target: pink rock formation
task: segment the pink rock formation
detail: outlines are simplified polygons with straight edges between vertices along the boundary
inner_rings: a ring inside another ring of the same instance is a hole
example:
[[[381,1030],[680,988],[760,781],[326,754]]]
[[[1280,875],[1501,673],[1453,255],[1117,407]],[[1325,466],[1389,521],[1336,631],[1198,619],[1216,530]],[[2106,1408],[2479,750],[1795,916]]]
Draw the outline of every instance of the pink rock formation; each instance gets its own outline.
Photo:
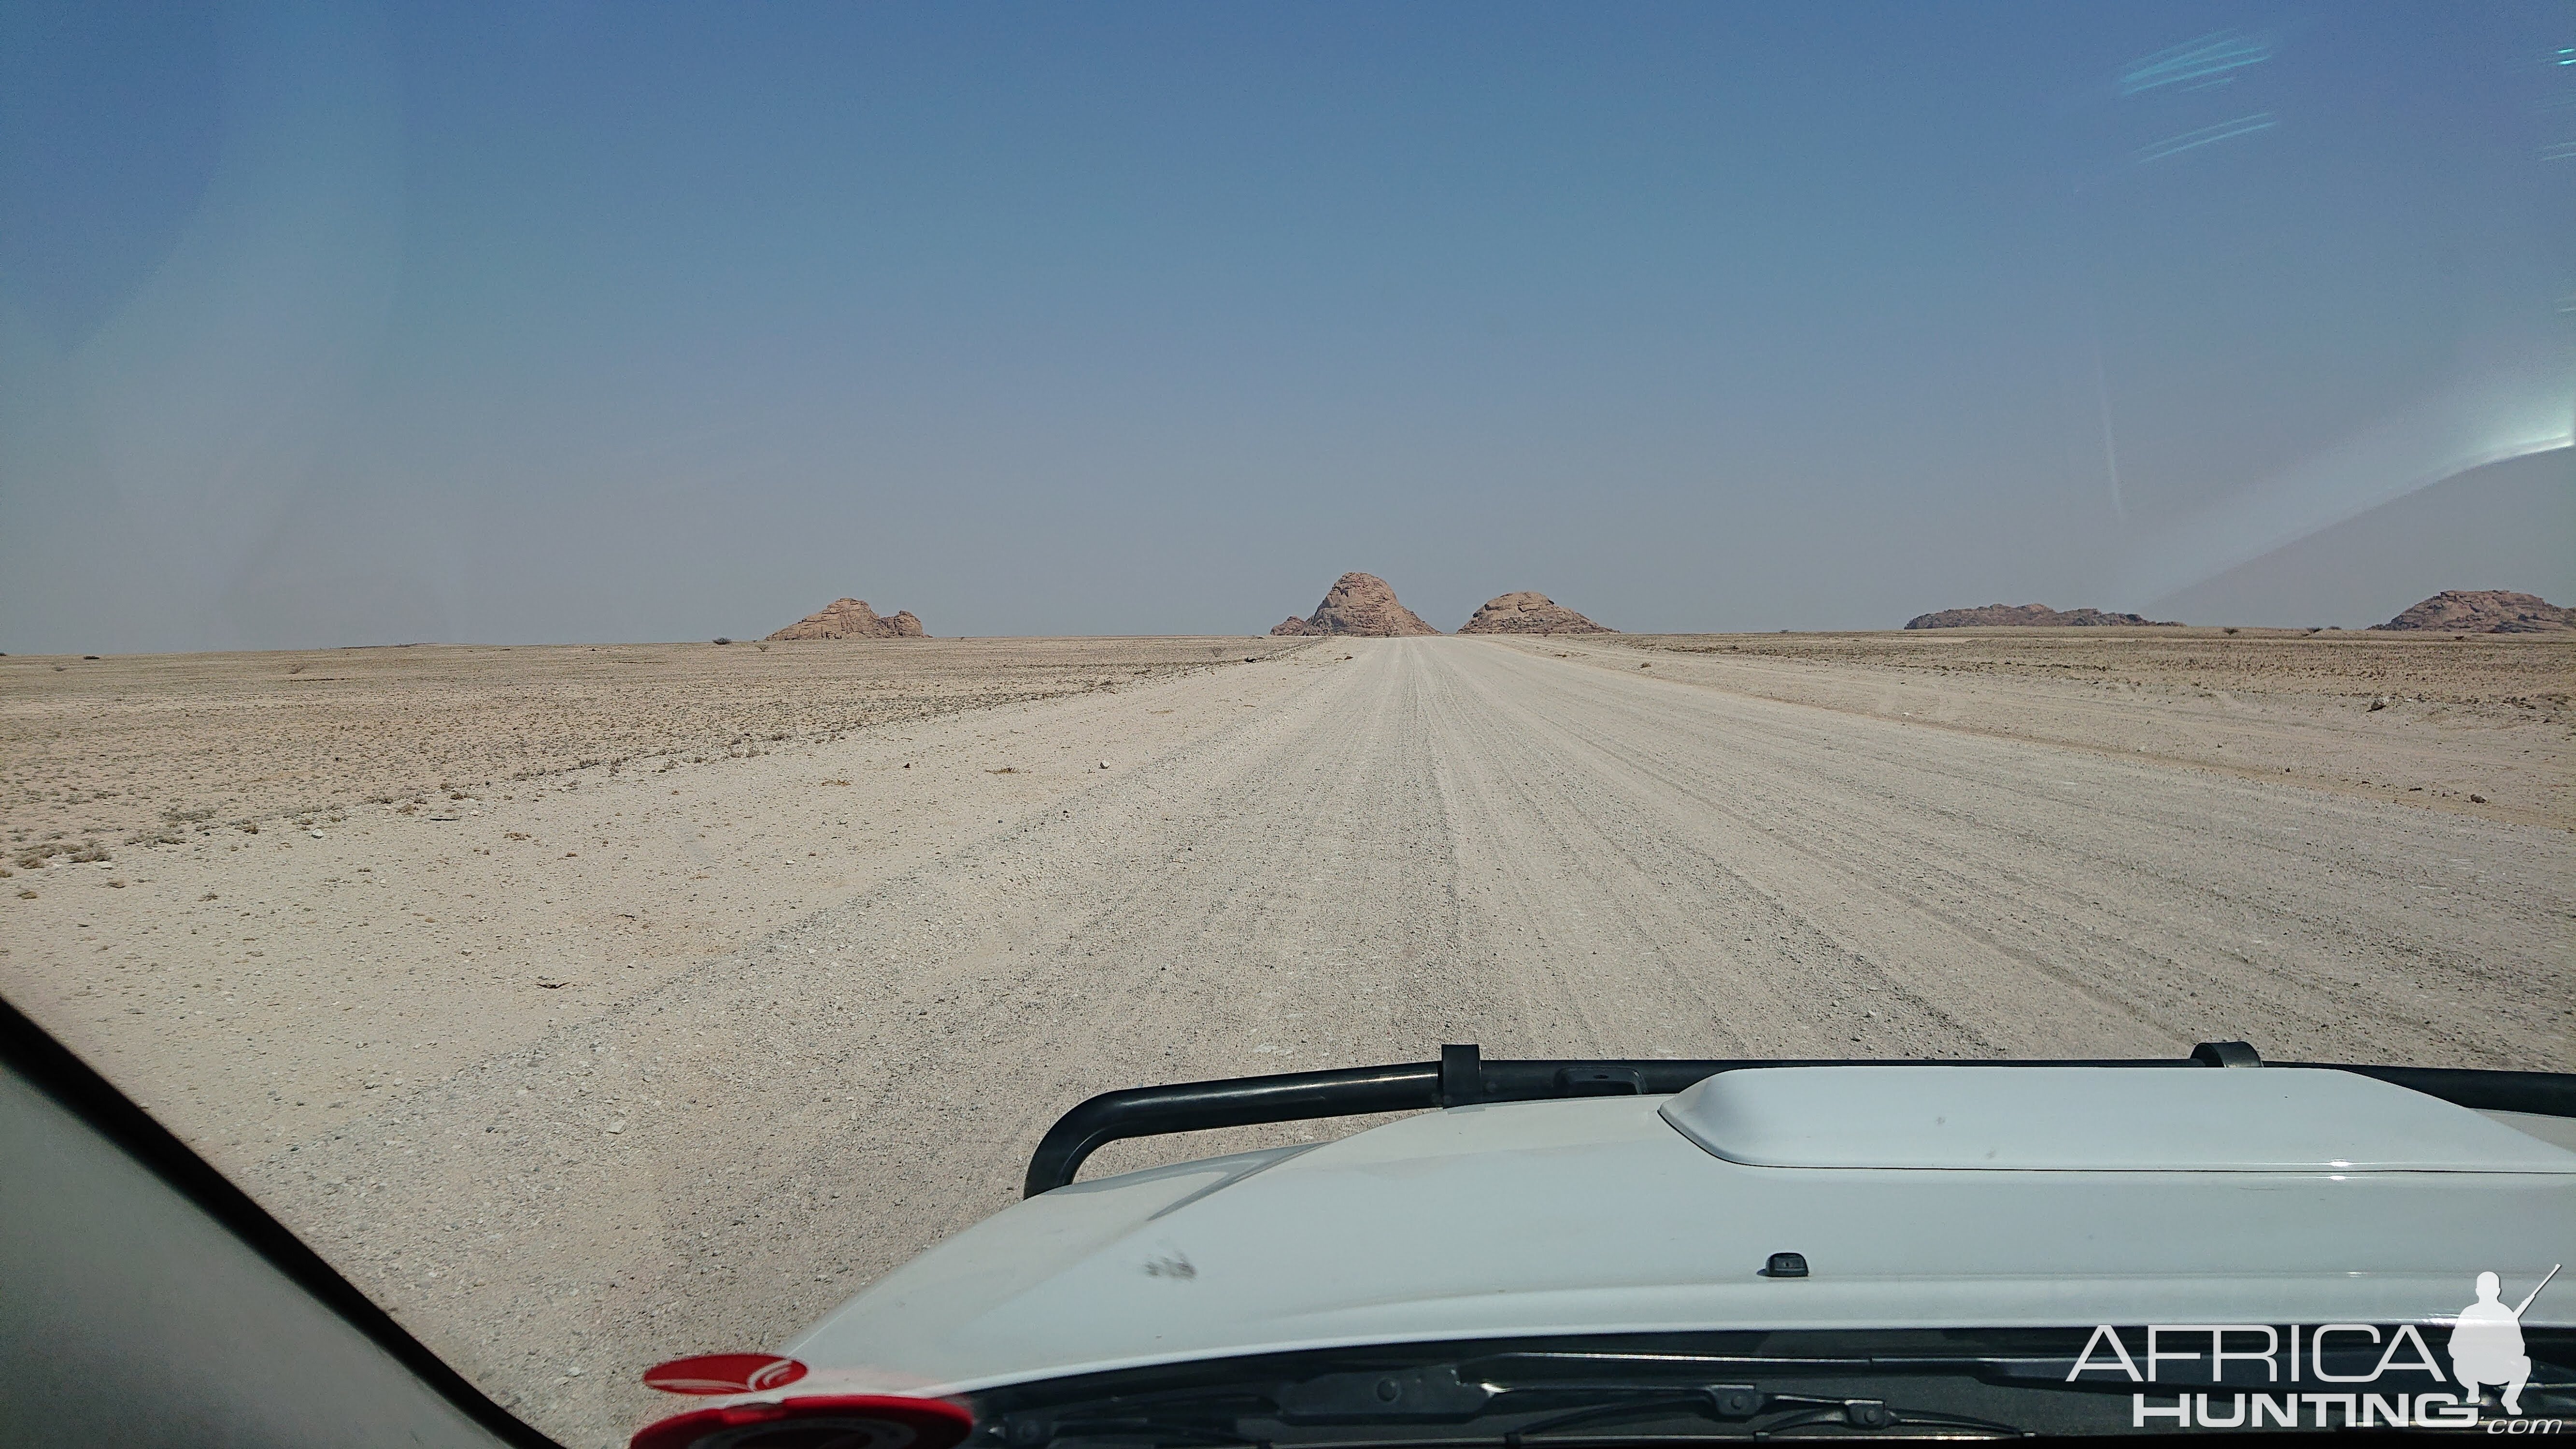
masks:
[[[1504,594],[1489,601],[1458,631],[1462,634],[1564,634],[1617,632],[1565,607],[1538,593],[1525,591]]]
[[[2488,590],[2484,591],[2444,591],[2404,611],[2385,624],[2372,626],[2374,630],[2393,631],[2423,630],[2456,633],[2531,633],[2576,631],[2576,609],[2551,605],[2534,594]]]
[[[2107,613],[2090,607],[2061,612],[2040,604],[2013,606],[1995,604],[1986,606],[1940,611],[1917,616],[1906,623],[1906,630],[1967,627],[2096,626],[2133,626],[2180,627],[2177,621],[2156,621],[2131,613]]]
[[[1345,635],[1383,637],[1439,634],[1437,630],[1401,604],[1389,584],[1372,574],[1353,572],[1345,574],[1334,584],[1313,615],[1302,621],[1291,619],[1272,629],[1271,634]]]
[[[833,602],[824,609],[766,637],[771,641],[830,639],[871,639],[927,636],[919,619],[907,610],[888,617],[880,617],[863,601],[844,597]]]

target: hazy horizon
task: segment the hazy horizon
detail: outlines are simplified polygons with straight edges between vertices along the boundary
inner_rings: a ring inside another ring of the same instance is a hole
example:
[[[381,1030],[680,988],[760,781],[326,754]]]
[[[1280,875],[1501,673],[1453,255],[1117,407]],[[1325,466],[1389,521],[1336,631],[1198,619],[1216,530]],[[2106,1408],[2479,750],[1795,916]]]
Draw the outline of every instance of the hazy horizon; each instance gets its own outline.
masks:
[[[1310,609],[1343,570],[1374,572],[1444,631],[1495,594],[1529,588],[1628,632],[1888,628],[1935,608],[2040,601],[2212,623],[2363,626],[2446,587],[2576,595],[2576,51],[2555,5],[1707,6],[517,8],[84,5],[0,2],[0,649],[12,654],[757,637],[847,595],[946,635],[1255,633]]]

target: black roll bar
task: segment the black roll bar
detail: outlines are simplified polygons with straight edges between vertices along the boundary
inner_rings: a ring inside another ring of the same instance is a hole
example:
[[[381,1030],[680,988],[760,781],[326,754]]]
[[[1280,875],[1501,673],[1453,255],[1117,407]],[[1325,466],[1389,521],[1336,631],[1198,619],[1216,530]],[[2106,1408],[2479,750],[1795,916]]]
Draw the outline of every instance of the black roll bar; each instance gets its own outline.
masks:
[[[1129,1089],[1096,1095],[1067,1112],[1048,1131],[1033,1154],[1023,1186],[1026,1198],[1072,1182],[1084,1158],[1111,1140],[1207,1129],[1420,1109],[1444,1105],[1439,1062],[1323,1071]]]
[[[1113,1140],[1231,1127],[1495,1103],[1612,1095],[1669,1095],[1723,1072],[1754,1068],[1855,1065],[2166,1068],[2264,1066],[2256,1050],[2242,1041],[2200,1043],[2187,1059],[1726,1059],[1484,1060],[1476,1045],[1446,1045],[1438,1061],[1206,1081],[1119,1090],[1094,1096],[1065,1113],[1043,1136],[1026,1170],[1024,1198],[1071,1184],[1087,1156]],[[2476,1109],[2576,1117],[2576,1074],[2316,1063],[2277,1065],[2352,1071]]]

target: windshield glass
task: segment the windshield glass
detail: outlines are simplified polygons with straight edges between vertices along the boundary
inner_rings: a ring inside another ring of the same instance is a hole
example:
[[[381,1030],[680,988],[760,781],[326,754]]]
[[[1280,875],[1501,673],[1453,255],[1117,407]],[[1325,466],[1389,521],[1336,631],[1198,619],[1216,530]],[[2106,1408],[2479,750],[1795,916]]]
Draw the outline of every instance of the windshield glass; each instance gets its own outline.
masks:
[[[1515,1207],[1513,1153],[1589,1153],[1592,1132],[1692,1156],[1601,1159],[1607,1197],[1744,1166],[1645,1110],[1613,1120],[1558,1100],[1688,1089],[1647,1062],[2207,1059],[2557,1073],[2576,1058],[2576,34],[2563,3],[1182,6],[171,6],[7,0],[0,38],[0,988],[470,1379],[563,1444],[611,1445],[674,1405],[639,1375],[683,1354],[785,1350],[886,1275],[990,1227],[907,1311],[994,1294],[942,1363],[1081,1327],[1010,1306],[1103,1252],[1107,1287],[1253,1302],[1202,1245],[1218,1206],[1345,1190],[1351,1242],[1435,1199],[1463,1241]],[[2551,1085],[2373,1077],[2452,1116],[2333,1106],[2183,1147],[2140,1126],[2181,1109],[2126,1097],[2080,1131],[2005,1114],[1971,1151],[1925,1116],[1792,1170],[1980,1170],[2265,1171],[2555,1172]],[[2321,1235],[2156,1237],[2105,1282],[2403,1281],[2367,1303],[2242,1301],[2225,1322],[2397,1324],[2520,1299],[2565,1257],[2562,1196],[2423,1201]],[[2178,1298],[1996,1316],[2005,1246],[1938,1307],[1799,1321],[1638,1318],[1637,1331],[2086,1330],[2216,1314]],[[1388,1065],[1390,1095],[1153,1118],[1080,1142],[1049,1127],[1098,1092]],[[1782,1213],[1817,1236],[1720,1236],[1732,1293],[1775,1253],[1905,1279],[1953,1210],[1908,1199],[1875,1228],[1824,1196]],[[2026,1427],[2073,1422],[2066,1393],[1898,1384],[1733,1376],[1791,1415],[1867,1400]],[[1681,1232],[1566,1209],[1524,1235],[1528,1296],[1601,1290],[1558,1245]],[[1473,1143],[1395,1134],[1231,1177],[1181,1165],[1450,1119]],[[1771,1144],[1771,1112],[1838,1131],[1798,1088],[1728,1119]],[[1483,1324],[1367,1322],[1459,1361]],[[1657,1433],[1772,1425],[1685,1396]],[[1190,1407],[1202,1431],[1282,1442],[1287,1425]],[[2576,1326],[2565,1281],[2513,1324]],[[1413,1305],[1482,1290],[1418,1274]]]
[[[1980,1329],[1944,1331],[1663,1335],[1415,1345],[1211,1361],[1070,1378],[976,1394],[976,1415],[1006,1444],[1575,1444],[1888,1432],[1900,1436],[1960,1438],[2117,1434],[2143,1428],[2340,1428],[2363,1422],[2357,1404],[2316,1402],[2351,1395],[2377,1364],[2377,1348],[2354,1337],[2285,1374],[2277,1341],[2269,1363],[2257,1352],[2154,1396],[2155,1413],[2142,1424],[2135,1383],[2121,1375],[2117,1359],[2079,1331]],[[2458,1428],[2474,1421],[2420,1369],[2409,1382],[2373,1383],[2386,1410],[2376,1426]],[[2532,1343],[2556,1386],[2530,1399],[2534,1415],[2576,1413],[2576,1336],[2558,1330]],[[2216,1403],[2188,1418],[2204,1394]]]

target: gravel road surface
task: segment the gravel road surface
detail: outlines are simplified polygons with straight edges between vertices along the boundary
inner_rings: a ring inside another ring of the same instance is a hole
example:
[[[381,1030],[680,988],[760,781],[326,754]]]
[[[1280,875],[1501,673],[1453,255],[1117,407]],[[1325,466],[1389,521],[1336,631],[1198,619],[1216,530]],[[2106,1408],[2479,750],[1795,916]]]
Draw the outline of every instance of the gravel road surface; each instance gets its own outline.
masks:
[[[923,724],[898,743],[866,736],[732,765],[731,792],[833,785],[826,806],[761,806],[765,850],[830,869],[699,932],[706,949],[591,970],[581,991],[519,985],[441,1017],[407,1004],[431,953],[332,990],[395,1004],[372,1034],[426,1044],[402,1078],[386,1065],[331,1116],[275,1062],[182,1083],[152,1077],[142,1034],[79,954],[109,909],[191,899],[241,860],[170,858],[143,890],[92,893],[11,959],[12,992],[171,1119],[463,1369],[568,1444],[611,1444],[666,1405],[632,1384],[642,1365],[684,1352],[774,1345],[888,1268],[1011,1200],[1031,1146],[1052,1118],[1091,1092],[1155,1081],[1429,1058],[1444,1041],[1477,1041],[1489,1056],[2180,1055],[2197,1039],[2245,1038],[2274,1058],[2576,1068],[2576,864],[2566,830],[1755,697],[1638,668],[1632,650],[1560,652],[1545,641],[1333,639],[1224,672]],[[444,824],[372,819],[276,856],[274,891],[355,870],[427,871],[428,830],[579,834],[673,805],[666,777],[647,774]],[[1092,1174],[1297,1134],[1269,1129],[1104,1151]],[[673,865],[702,882],[728,850],[702,820]],[[259,1055],[355,1050],[314,1020],[311,1046],[268,1040]],[[845,865],[826,857],[870,828],[903,841]],[[936,812],[903,816],[905,790],[936,794]],[[453,870],[502,869],[442,843]]]

